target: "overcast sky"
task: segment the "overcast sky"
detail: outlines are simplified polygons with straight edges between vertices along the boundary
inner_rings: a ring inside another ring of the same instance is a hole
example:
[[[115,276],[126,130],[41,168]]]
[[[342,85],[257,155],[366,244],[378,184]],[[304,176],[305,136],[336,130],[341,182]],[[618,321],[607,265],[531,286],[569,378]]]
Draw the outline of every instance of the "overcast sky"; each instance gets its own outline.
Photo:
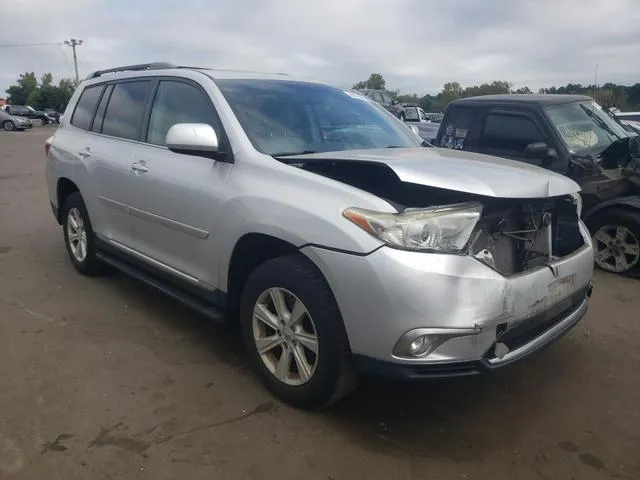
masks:
[[[593,83],[595,64],[599,65],[598,83],[612,82],[626,84],[640,82],[640,8],[636,0],[214,0],[2,0],[0,44],[59,42],[74,36],[86,42],[78,50],[80,76],[86,76],[91,70],[124,64],[159,61],[193,65],[285,72],[348,86],[374,72],[382,73],[389,88],[418,94],[437,93],[446,81],[457,81],[466,86],[494,80],[506,80],[533,88],[570,83]],[[51,45],[23,47],[0,47],[0,97],[21,71],[52,72],[56,78],[74,75],[71,48]]]

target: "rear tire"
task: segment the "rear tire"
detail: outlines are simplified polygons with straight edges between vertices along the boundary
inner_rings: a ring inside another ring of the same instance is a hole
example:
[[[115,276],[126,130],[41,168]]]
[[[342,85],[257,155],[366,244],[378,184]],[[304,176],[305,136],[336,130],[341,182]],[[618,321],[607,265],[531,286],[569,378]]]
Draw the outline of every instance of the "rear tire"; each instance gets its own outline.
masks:
[[[598,213],[588,223],[593,242],[596,265],[603,270],[624,275],[635,275],[640,273],[640,212],[617,208],[611,208]]]
[[[6,131],[11,131],[15,130],[15,126],[13,122],[10,120],[5,120],[7,121],[3,122],[3,129]]]
[[[338,306],[326,281],[314,265],[302,255],[295,254],[270,260],[254,270],[245,285],[240,304],[240,319],[245,345],[254,368],[268,389],[281,400],[298,408],[313,409],[327,406],[335,402],[351,391],[356,385],[356,379],[350,367],[350,352],[346,333]],[[280,308],[276,309],[276,300],[281,298]],[[262,354],[258,349],[258,343],[262,349]],[[285,314],[278,315],[279,310]]]
[[[98,260],[94,234],[90,220],[82,197],[79,192],[75,192],[67,197],[62,210],[63,226],[64,238],[67,251],[72,262],[77,271],[84,275],[91,276],[102,274],[105,270],[105,265]]]

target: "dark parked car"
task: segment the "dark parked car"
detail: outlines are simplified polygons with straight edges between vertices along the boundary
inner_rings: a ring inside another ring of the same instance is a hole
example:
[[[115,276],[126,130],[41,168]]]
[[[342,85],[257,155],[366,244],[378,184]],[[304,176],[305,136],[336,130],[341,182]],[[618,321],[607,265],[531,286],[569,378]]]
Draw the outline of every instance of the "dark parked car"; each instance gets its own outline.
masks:
[[[53,109],[45,109],[44,112],[48,117],[57,123],[59,123],[60,116],[59,112]]]
[[[29,106],[15,105],[5,105],[5,111],[11,115],[18,116],[26,118],[33,120],[39,120],[44,125],[51,123],[52,120],[45,112],[36,110]]]
[[[547,168],[571,177],[581,185],[583,201],[582,215],[593,237],[596,264],[602,269],[617,273],[640,273],[640,137],[629,135],[622,126],[589,97],[574,95],[490,95],[456,100],[448,105],[436,139],[437,146],[504,157]]]
[[[381,105],[397,117],[403,121],[405,120],[405,110],[404,106],[394,99],[390,93],[382,90],[364,89],[360,89],[359,92],[365,95]]]

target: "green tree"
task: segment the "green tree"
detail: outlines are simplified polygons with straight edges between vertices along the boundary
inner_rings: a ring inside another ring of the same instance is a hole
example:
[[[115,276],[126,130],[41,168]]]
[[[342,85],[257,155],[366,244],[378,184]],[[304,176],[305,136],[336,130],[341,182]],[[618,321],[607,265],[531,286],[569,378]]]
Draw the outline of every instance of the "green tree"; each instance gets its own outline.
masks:
[[[382,75],[378,73],[372,73],[368,80],[355,83],[353,86],[354,89],[368,89],[385,90],[386,83]]]
[[[531,94],[533,93],[529,87],[528,86],[524,86],[515,90],[513,93],[520,94]]]
[[[17,84],[9,87],[6,91],[8,95],[8,99],[9,103],[17,105],[26,105],[31,94],[38,89],[38,83],[34,72],[27,72],[20,75],[17,81]]]
[[[446,106],[450,101],[463,97],[463,90],[461,86],[458,82],[449,82],[445,83],[443,89],[438,96],[438,107],[442,112]]]
[[[53,77],[51,73],[46,73],[42,75],[40,84],[39,85],[34,72],[21,74],[16,85],[12,85],[7,91],[9,95],[8,99],[11,104],[22,105],[28,105],[40,110],[51,108],[61,111],[65,109],[75,89],[74,82],[70,79],[62,79],[57,86],[53,84]]]
[[[435,112],[439,110],[438,103],[438,97],[427,94],[421,98],[419,103],[421,108],[426,112]]]
[[[46,73],[42,75],[40,84],[40,88],[46,88],[51,87],[53,82],[53,78],[51,73]]]

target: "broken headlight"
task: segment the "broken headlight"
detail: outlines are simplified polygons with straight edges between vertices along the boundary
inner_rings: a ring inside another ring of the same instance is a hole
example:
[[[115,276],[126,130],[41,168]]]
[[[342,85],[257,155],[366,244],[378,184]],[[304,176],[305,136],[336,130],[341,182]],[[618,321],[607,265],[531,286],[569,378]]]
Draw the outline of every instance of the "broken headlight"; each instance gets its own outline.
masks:
[[[343,216],[388,245],[402,249],[424,251],[432,251],[446,253],[459,253],[464,249],[482,212],[482,205],[475,202],[456,204],[420,209],[410,209],[398,214],[379,212],[356,208],[348,208],[343,212]]]

